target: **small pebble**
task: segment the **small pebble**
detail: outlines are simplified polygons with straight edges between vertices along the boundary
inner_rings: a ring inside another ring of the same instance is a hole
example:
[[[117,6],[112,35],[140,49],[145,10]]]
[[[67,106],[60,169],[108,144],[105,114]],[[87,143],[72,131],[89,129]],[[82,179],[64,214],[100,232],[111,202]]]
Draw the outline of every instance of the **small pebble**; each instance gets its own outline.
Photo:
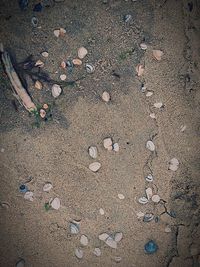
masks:
[[[84,235],[82,235],[80,239],[80,242],[83,246],[87,246],[89,241],[88,242],[88,237]]]
[[[103,209],[101,207],[99,210],[100,215],[104,215],[105,213]]]
[[[156,119],[156,117],[155,113],[150,113],[150,117],[153,119]]]
[[[103,233],[99,235],[99,239],[102,241],[106,241],[106,239],[110,236],[106,233]]]
[[[49,192],[53,187],[51,183],[46,183],[43,187],[43,191],[45,192]]]
[[[137,212],[136,215],[139,220],[141,218],[144,217],[145,214],[144,213],[140,211],[141,212]]]
[[[154,103],[154,107],[159,109],[163,107],[163,103],[161,102],[156,102],[158,103]]]
[[[61,80],[64,81],[66,80],[67,76],[65,74],[61,74],[60,77]]]
[[[58,210],[60,207],[61,206],[60,199],[56,197],[56,199],[55,197],[51,203],[50,203],[52,208],[56,210]]]
[[[31,22],[33,27],[37,27],[38,25],[38,19],[36,17],[32,17]]]
[[[172,232],[171,227],[168,225],[167,225],[164,230],[167,234],[168,233]]]
[[[147,97],[149,97],[153,95],[153,92],[152,91],[148,91],[146,94]]]
[[[44,109],[40,109],[40,116],[41,118],[45,118],[46,114],[46,111]]]
[[[101,163],[97,162],[93,162],[95,163],[91,163],[89,166],[89,169],[94,172],[96,172],[100,169],[101,165]]]
[[[110,94],[108,92],[104,91],[102,95],[102,100],[106,102],[109,102],[110,100]]]
[[[152,201],[155,203],[159,203],[161,199],[159,195],[153,195],[152,197]]]
[[[43,87],[41,82],[40,81],[36,81],[34,87],[39,90],[41,90]]]
[[[61,65],[61,68],[65,69],[66,67],[66,62],[64,61],[62,61],[60,67]]]
[[[82,65],[82,61],[79,59],[73,59],[72,62],[75,66],[81,66]]]
[[[125,199],[125,196],[122,194],[118,194],[118,198],[121,200]]]
[[[116,242],[120,242],[121,241],[123,237],[123,233],[121,232],[117,232],[114,237],[114,239]]]
[[[49,53],[45,51],[41,53],[42,56],[46,58],[49,56]]]

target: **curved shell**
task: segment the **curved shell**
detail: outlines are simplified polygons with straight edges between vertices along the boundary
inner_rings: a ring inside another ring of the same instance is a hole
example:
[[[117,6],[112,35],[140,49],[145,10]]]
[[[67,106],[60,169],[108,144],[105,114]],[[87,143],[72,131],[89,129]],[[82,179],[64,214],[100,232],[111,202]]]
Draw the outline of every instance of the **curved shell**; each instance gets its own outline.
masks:
[[[146,213],[143,218],[143,222],[149,222],[153,220],[154,219],[154,215],[151,213]]]
[[[104,91],[102,95],[102,97],[103,101],[108,102],[110,101],[110,94],[108,92]]]
[[[43,191],[45,192],[49,192],[53,187],[51,183],[46,183],[43,187]]]
[[[96,172],[100,169],[101,165],[99,162],[93,162],[95,163],[91,163],[89,166],[89,169],[94,172]]]
[[[99,239],[102,241],[106,241],[106,239],[110,236],[106,233],[103,233],[99,235]]]
[[[93,252],[95,256],[99,257],[100,255],[101,257],[101,250],[99,248],[95,248]]]
[[[95,67],[94,66],[90,64],[86,64],[86,69],[87,73],[93,73],[95,71]]]
[[[93,159],[97,158],[97,147],[93,146],[90,146],[88,151],[91,158],[92,157]]]
[[[88,242],[88,237],[86,235],[82,235],[80,239],[80,243],[84,246],[87,246],[89,241]]]
[[[83,257],[83,251],[81,249],[77,248],[75,250],[75,256],[80,259],[84,258]]]
[[[145,190],[146,194],[148,200],[150,200],[153,194],[152,188],[148,187],[150,188],[148,188]]]
[[[147,198],[146,197],[142,197],[138,199],[138,202],[141,204],[147,204],[149,202]]]
[[[142,50],[146,50],[147,49],[147,45],[145,43],[141,43],[140,46],[140,47]]]
[[[74,223],[70,223],[70,230],[71,234],[78,234],[79,232],[79,226],[78,225]]]
[[[60,95],[62,91],[61,87],[57,84],[54,84],[52,87],[52,94],[54,98],[56,98]]]
[[[156,203],[159,203],[161,199],[159,195],[153,195],[152,197],[152,201]]]
[[[145,178],[147,182],[152,182],[153,180],[153,176],[150,174],[148,174]]]
[[[153,50],[153,57],[158,61],[160,61],[161,60],[163,55],[164,55],[163,51],[159,50]]]
[[[50,203],[52,208],[56,210],[58,210],[60,207],[60,199],[56,197],[56,199],[55,197],[51,203]]]
[[[154,150],[155,152],[155,146],[153,142],[149,140],[148,142],[147,140],[146,147],[147,149],[153,152]]]
[[[111,146],[112,148],[112,139],[110,138],[105,138],[103,141],[104,148],[109,149]]]
[[[78,57],[81,59],[83,59],[88,53],[87,49],[83,47],[80,47],[78,50]]]
[[[114,239],[116,242],[120,242],[121,241],[123,237],[123,233],[121,232],[117,232],[114,237]]]

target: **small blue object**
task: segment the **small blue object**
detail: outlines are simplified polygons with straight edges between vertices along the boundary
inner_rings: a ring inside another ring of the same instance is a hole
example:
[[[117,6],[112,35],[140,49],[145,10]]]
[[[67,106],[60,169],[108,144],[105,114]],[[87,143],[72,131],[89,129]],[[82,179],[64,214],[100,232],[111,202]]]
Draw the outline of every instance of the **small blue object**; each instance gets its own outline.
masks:
[[[41,3],[39,3],[35,5],[33,9],[34,12],[41,12],[43,7]]]
[[[28,6],[29,0],[20,0],[18,1],[20,9],[22,10],[26,10]]]
[[[28,187],[24,184],[22,184],[22,186],[21,184],[19,188],[20,192],[25,193],[28,191]]]
[[[151,240],[145,244],[144,249],[147,254],[151,254],[155,253],[158,249],[158,245],[152,240]]]

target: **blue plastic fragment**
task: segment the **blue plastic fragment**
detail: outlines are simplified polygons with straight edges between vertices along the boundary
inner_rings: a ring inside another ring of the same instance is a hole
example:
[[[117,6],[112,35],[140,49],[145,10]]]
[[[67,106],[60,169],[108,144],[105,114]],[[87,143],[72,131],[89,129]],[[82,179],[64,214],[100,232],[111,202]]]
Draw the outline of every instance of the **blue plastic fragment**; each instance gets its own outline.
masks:
[[[151,254],[155,253],[158,249],[158,245],[152,240],[151,240],[145,244],[144,249],[147,254]]]
[[[35,5],[33,9],[34,12],[41,12],[43,8],[42,4],[40,3],[39,3]]]
[[[28,187],[24,184],[22,184],[22,186],[21,184],[19,188],[20,192],[25,193],[28,191]]]
[[[22,10],[26,10],[28,6],[29,2],[29,0],[20,0],[18,1],[20,9]]]

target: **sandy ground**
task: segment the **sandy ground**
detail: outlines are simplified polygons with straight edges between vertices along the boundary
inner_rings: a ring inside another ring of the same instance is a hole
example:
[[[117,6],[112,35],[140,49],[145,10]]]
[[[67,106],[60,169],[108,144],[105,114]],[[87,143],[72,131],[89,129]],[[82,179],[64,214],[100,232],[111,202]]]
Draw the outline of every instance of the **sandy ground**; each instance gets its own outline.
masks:
[[[1,100],[1,176],[0,199],[1,203],[0,216],[0,266],[8,267],[14,266],[21,257],[25,260],[25,266],[32,267],[114,266],[129,267],[157,267],[200,266],[199,181],[200,163],[199,135],[200,93],[199,83],[200,53],[200,14],[198,1],[193,1],[193,10],[186,0],[151,1],[143,0],[133,1],[111,0],[104,4],[102,1],[64,1],[35,14],[32,9],[34,3],[30,1],[28,11],[20,11],[16,1],[1,0],[0,33],[5,47],[15,53],[18,63],[31,54],[45,62],[45,70],[55,79],[59,80],[59,74],[66,73],[68,80],[84,77],[72,87],[63,87],[63,92],[57,99],[53,99],[50,85],[46,83],[41,91],[36,90],[29,80],[29,92],[36,103],[47,103],[52,105],[52,121],[42,122],[39,128],[33,128],[34,119],[18,104],[18,112],[12,105],[14,99],[8,81],[1,68],[0,94]],[[81,46],[87,47],[88,55],[83,60],[83,66],[75,69],[71,74],[59,67],[61,61],[77,57],[77,49]],[[118,244],[117,249],[112,249],[98,239],[98,235],[104,232],[111,234],[122,231],[124,237]],[[87,166],[94,161],[88,154],[88,148],[92,145],[98,146],[98,161],[102,166],[97,173],[91,172]],[[138,203],[138,199],[146,194],[145,189],[149,187],[163,199],[158,205],[151,201],[144,205]],[[26,186],[34,193],[33,202],[24,199],[23,194],[19,192],[19,185],[27,181],[31,175],[32,179]],[[105,150],[103,143],[104,137],[110,137],[121,146],[119,152]],[[61,201],[61,209],[45,211],[44,204],[54,197],[59,197]],[[144,245],[151,239],[155,241],[159,248],[155,254],[147,255],[144,251]],[[73,220],[80,220],[80,233],[75,235],[70,234],[69,223]],[[147,223],[138,218],[138,212],[153,213],[157,219]],[[168,170],[168,162],[175,157],[180,161],[179,169],[175,172]],[[164,53],[161,62],[156,61],[152,56],[152,49],[161,49]],[[66,35],[57,39],[52,32],[59,27],[66,28]],[[146,65],[143,77],[138,77],[135,68],[138,63]],[[111,101],[107,104],[100,99],[104,90],[111,94]],[[147,140],[152,140],[156,147],[156,152],[151,152],[145,148]],[[94,74],[87,74],[84,67],[86,63],[92,63],[95,67]],[[81,234],[87,235],[90,243],[84,248],[80,243]],[[51,182],[54,188],[48,193],[42,191],[45,182]],[[40,28],[32,28],[31,18],[35,15],[38,19]],[[84,254],[82,259],[77,259],[74,252],[76,248],[81,248]],[[140,90],[142,82],[153,95],[149,97]],[[160,215],[164,210],[163,202],[169,212],[173,211],[176,216]],[[144,177],[150,173],[155,177],[153,183],[147,182]],[[122,17],[127,14],[132,14],[132,20],[126,24]],[[92,253],[95,247],[100,248],[102,253],[99,258]],[[161,101],[165,107],[157,110],[153,105]],[[144,41],[148,46],[146,51],[142,51],[139,44]],[[40,54],[47,50],[50,56],[45,60]],[[99,214],[100,207],[106,212],[103,216]],[[156,119],[149,117],[150,113],[155,113]],[[126,197],[122,200],[118,198],[118,193]],[[172,232],[165,233],[166,225]],[[121,261],[116,263],[116,257],[121,257]],[[120,77],[113,76],[113,72],[118,73]]]

